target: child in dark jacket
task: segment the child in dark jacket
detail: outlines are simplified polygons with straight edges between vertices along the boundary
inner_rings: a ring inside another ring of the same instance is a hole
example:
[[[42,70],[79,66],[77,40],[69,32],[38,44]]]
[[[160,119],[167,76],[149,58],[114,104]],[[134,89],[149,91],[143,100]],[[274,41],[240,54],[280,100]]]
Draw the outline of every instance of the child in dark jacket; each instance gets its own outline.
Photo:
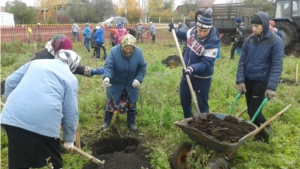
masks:
[[[96,56],[97,45],[96,44],[96,38],[95,40],[94,35],[96,32],[98,28],[99,30],[99,26],[95,26],[97,27],[93,29],[91,36],[91,48],[95,49],[93,51],[93,57]]]

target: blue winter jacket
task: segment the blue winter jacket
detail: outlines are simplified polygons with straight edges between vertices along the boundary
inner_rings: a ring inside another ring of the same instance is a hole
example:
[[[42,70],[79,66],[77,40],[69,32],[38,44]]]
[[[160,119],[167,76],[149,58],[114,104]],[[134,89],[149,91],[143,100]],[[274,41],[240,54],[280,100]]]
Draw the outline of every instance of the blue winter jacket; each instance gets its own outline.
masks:
[[[136,103],[138,99],[138,88],[133,88],[132,84],[135,78],[142,84],[146,71],[146,63],[144,59],[143,53],[139,47],[135,47],[134,51],[131,54],[128,58],[125,56],[121,50],[121,43],[112,48],[110,53],[106,59],[104,67],[104,71],[103,78],[108,77],[110,80],[111,86],[107,88],[106,93],[107,97],[117,102],[119,101],[121,94],[124,88],[127,90],[129,97],[131,103]]]
[[[99,44],[104,44],[104,30],[102,28],[98,28],[100,29],[97,29],[96,33],[94,35],[95,40],[96,38],[96,43]]]
[[[4,124],[17,127],[45,136],[55,138],[60,138],[60,126],[63,125],[63,140],[66,142],[75,142],[76,130],[78,122],[78,109],[77,100],[78,82],[76,78],[72,73],[67,65],[61,61],[56,59],[42,59],[32,61],[24,65],[13,73],[6,79],[5,88],[6,102],[1,114],[1,124]]]
[[[262,38],[258,38],[255,34],[253,34],[246,38],[242,47],[242,51],[238,65],[238,68],[236,78],[236,83],[245,82],[245,79],[256,81],[268,82],[267,88],[275,91],[278,85],[282,71],[283,67],[284,45],[282,39],[278,36],[269,30],[268,17],[266,13],[262,12],[258,12],[257,14],[261,19],[263,23],[263,33]]]
[[[91,28],[90,30],[89,26],[86,26],[84,29],[83,36],[87,38],[90,38],[91,36]]]
[[[187,68],[188,67],[192,67],[194,71],[193,72],[194,77],[199,78],[208,78],[212,76],[214,72],[214,64],[219,51],[220,37],[218,32],[216,28],[212,27],[210,32],[206,39],[199,39],[196,32],[196,27],[194,27],[188,30],[184,30],[178,29],[178,31],[176,34],[179,38],[187,42],[186,45],[186,50],[184,54],[184,60]]]

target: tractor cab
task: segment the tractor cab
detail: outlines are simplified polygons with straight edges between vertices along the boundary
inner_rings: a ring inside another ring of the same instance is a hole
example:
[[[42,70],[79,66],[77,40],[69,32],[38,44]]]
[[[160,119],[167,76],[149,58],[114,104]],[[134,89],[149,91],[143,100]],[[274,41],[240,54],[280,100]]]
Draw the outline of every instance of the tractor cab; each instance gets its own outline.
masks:
[[[275,27],[281,30],[282,34],[282,38],[284,42],[284,46],[287,47],[292,45],[298,42],[299,41],[300,25],[300,0],[276,0],[275,4],[273,5],[275,6],[274,17],[271,19],[275,21]]]

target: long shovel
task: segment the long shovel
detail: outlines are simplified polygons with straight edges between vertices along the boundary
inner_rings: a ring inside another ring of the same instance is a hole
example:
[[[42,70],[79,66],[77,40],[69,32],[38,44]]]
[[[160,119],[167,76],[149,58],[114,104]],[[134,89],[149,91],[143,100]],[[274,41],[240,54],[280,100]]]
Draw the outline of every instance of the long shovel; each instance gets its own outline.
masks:
[[[200,111],[196,97],[194,92],[193,89],[189,75],[187,75],[185,76],[187,81],[192,98],[194,102],[194,105],[196,109],[196,113],[194,113],[192,114],[193,118],[194,121],[197,122],[201,121],[201,119],[206,119],[206,115],[202,114]],[[177,49],[178,53],[180,57],[181,63],[183,67],[184,71],[186,71],[186,66],[184,62],[184,61],[179,44],[178,45],[178,40],[176,36],[176,34],[174,30],[175,29],[171,29],[172,33]]]

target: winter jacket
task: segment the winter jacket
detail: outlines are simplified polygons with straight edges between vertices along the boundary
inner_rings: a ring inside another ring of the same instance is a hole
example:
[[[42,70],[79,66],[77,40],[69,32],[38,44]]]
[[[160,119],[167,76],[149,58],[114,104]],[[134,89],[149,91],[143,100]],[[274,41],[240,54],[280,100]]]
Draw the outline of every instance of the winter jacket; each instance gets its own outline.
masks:
[[[78,32],[79,28],[77,24],[75,22],[72,26],[72,32]]]
[[[89,26],[86,26],[84,29],[83,36],[87,38],[90,38],[91,36],[91,28],[90,30]]]
[[[189,29],[186,24],[182,23],[182,24],[178,26],[178,29],[187,30]]]
[[[114,39],[116,44],[120,44],[123,37],[127,34],[127,30],[123,27],[122,28],[118,28],[115,32]]]
[[[121,43],[112,48],[110,53],[106,60],[104,67],[104,71],[103,78],[108,77],[110,80],[111,86],[107,88],[106,93],[107,97],[114,100],[114,101],[118,102],[122,92],[125,87],[131,103],[136,103],[138,99],[138,88],[133,88],[132,84],[135,78],[142,84],[146,71],[146,63],[144,59],[143,53],[139,47],[135,47],[134,51],[131,54],[128,58],[122,53],[121,48]]]
[[[1,124],[4,124],[17,127],[45,136],[55,138],[60,138],[60,126],[63,125],[63,140],[66,142],[74,142],[75,140],[76,130],[78,122],[78,107],[77,102],[78,82],[76,78],[72,73],[67,65],[58,59],[43,59],[32,61],[24,65],[9,76],[6,80],[5,88],[6,102],[1,114]]]
[[[96,38],[94,36],[97,30],[98,29],[93,29],[93,31],[91,35],[91,47],[94,48],[95,48],[97,44],[96,43]]]
[[[208,36],[204,39],[199,39],[196,33],[196,27],[194,27],[188,30],[184,30],[178,29],[178,31],[176,34],[179,38],[187,42],[186,46],[186,50],[184,54],[184,60],[187,68],[188,67],[192,67],[194,71],[193,72],[193,76],[197,78],[208,78],[212,76],[214,72],[214,65],[216,57],[219,51],[220,37],[218,32],[216,28],[212,27],[210,32]]]
[[[45,48],[40,51],[35,53],[35,57],[32,58],[31,61],[41,59],[54,59],[54,51],[52,46],[51,45],[52,40],[51,42],[51,40],[46,43]],[[75,71],[74,74],[85,75],[83,76],[91,77],[92,75],[92,70],[93,68],[85,66],[79,65],[78,66]]]
[[[238,41],[244,41],[246,36],[246,31],[245,30],[244,23],[241,23],[237,26],[236,31],[236,37]]]
[[[151,24],[149,30],[150,28],[150,33],[149,31],[150,35],[155,35],[156,32],[155,27],[153,24]]]
[[[102,28],[98,28],[100,29],[97,29],[96,33],[94,35],[95,40],[96,38],[96,43],[99,44],[104,44],[104,30]]]
[[[260,38],[254,34],[247,37],[242,47],[242,51],[238,65],[238,68],[236,78],[236,83],[245,82],[245,79],[256,81],[268,82],[267,88],[275,91],[278,85],[282,71],[283,63],[284,47],[282,39],[278,36],[269,30],[268,15],[262,12],[258,12],[256,15],[260,17],[263,22],[263,34]]]

